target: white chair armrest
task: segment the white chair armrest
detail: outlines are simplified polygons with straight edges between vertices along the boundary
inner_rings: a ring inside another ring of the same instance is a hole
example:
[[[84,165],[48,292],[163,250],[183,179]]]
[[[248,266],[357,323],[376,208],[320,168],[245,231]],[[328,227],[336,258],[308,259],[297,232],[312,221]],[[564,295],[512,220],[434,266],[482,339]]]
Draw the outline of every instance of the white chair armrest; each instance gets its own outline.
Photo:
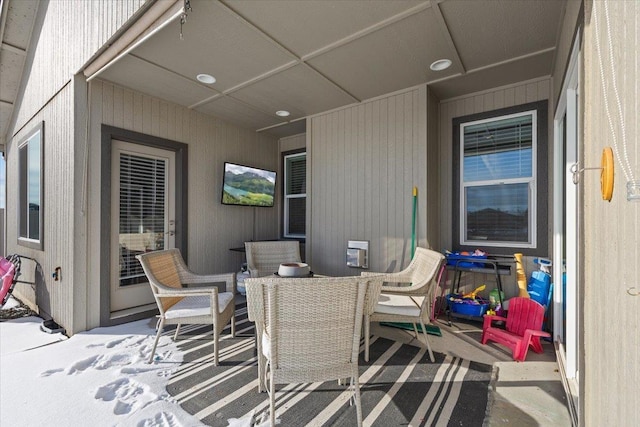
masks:
[[[179,274],[180,279],[183,284],[216,283],[225,283],[226,291],[235,294],[236,286],[236,273],[215,274],[203,275],[196,274],[190,271],[181,271]]]
[[[245,279],[245,283],[247,306],[248,321],[264,324],[265,320],[264,305],[264,298],[262,290],[261,282],[255,278]]]
[[[267,271],[263,269],[252,268],[248,268],[249,274],[250,272],[250,277],[253,278],[268,277],[276,273],[278,271]]]
[[[385,275],[385,273],[374,272],[370,272],[365,271],[361,272],[361,276],[372,276]]]
[[[156,294],[159,298],[176,297],[199,296],[216,296],[218,292],[217,288],[214,287],[208,290],[204,290],[201,288],[191,289],[187,289],[168,291],[162,291]]]
[[[397,288],[395,289],[409,288],[413,279],[410,275],[403,274],[402,272],[394,273],[390,273],[362,272],[360,276],[383,276],[385,285],[384,283],[382,292],[385,292],[386,289]],[[387,285],[390,283],[395,285]]]

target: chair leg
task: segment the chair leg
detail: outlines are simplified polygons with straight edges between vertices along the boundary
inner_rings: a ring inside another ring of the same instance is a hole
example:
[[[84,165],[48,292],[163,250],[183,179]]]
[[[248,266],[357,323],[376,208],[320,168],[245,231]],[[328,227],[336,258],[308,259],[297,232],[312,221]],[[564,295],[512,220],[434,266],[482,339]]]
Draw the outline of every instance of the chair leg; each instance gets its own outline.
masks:
[[[360,390],[359,377],[359,373],[355,372],[352,378],[352,382],[354,387],[354,394],[356,406],[357,422],[357,427],[362,427],[363,423],[362,407],[361,402]]]
[[[528,348],[528,343],[524,343],[522,338],[521,340],[517,342],[513,348],[512,353],[512,358],[516,361],[524,361],[526,357],[526,355]]]
[[[275,427],[276,423],[275,408],[275,388],[274,384],[273,377],[271,377],[269,382],[270,382],[269,386],[270,408],[270,417],[271,427]]]
[[[235,313],[231,318],[231,337],[234,338],[235,336]]]
[[[258,367],[258,392],[260,393],[268,390],[266,388],[265,377],[265,369],[266,359],[262,353],[261,333],[257,330],[258,326],[256,323],[256,348]]]
[[[420,322],[425,340],[425,341],[428,351],[431,363],[435,362],[435,360],[430,344],[428,337],[427,330],[424,323],[422,319],[420,319]],[[415,328],[415,323],[414,326]]]
[[[181,325],[179,322],[176,327],[175,333],[174,336],[174,341],[177,340],[177,339]]]
[[[218,366],[219,362],[219,351],[218,347],[219,337],[219,333],[218,328],[216,323],[214,321],[213,328],[213,334],[214,356],[214,366]]]
[[[413,327],[415,335],[415,339],[418,340],[419,340],[419,334],[418,332],[416,323],[415,322],[411,325],[413,325]]]
[[[532,346],[534,351],[537,353],[543,353],[544,351],[540,342],[540,336],[534,336],[528,329],[524,335],[520,343],[518,352],[517,356],[514,349],[514,359],[524,362],[526,359],[527,354],[530,346]]]
[[[364,319],[364,359],[367,363],[369,360],[369,353],[370,331],[370,318],[367,314]]]
[[[153,346],[148,363],[153,363],[153,360],[157,345],[164,326],[164,318],[160,318],[158,323],[156,327],[157,331],[156,337]]]

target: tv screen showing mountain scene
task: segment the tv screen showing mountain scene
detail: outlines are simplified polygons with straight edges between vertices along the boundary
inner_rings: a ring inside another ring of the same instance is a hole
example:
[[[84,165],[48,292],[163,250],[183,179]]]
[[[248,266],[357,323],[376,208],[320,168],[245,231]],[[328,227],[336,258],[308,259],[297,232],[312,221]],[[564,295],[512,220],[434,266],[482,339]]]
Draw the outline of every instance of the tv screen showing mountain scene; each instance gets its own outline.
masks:
[[[275,185],[276,173],[272,171],[226,162],[224,168],[224,172],[222,198],[222,203],[228,205],[270,207],[274,206]]]

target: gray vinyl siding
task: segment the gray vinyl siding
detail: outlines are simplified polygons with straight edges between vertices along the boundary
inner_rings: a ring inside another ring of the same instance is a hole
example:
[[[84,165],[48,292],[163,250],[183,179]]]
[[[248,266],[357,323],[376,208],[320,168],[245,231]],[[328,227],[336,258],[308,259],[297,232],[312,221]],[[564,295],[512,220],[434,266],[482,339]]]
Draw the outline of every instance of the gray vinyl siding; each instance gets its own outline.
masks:
[[[304,149],[306,145],[306,134],[300,134],[294,135],[289,137],[281,138],[279,144],[279,148],[280,152],[283,152],[295,150]]]
[[[28,66],[29,71],[7,139],[7,227],[6,231],[7,253],[18,253],[36,259],[40,267],[27,260],[23,265],[24,281],[36,282],[34,286],[18,285],[16,295],[30,305],[38,307],[42,316],[46,318],[50,316],[71,334],[98,325],[86,320],[92,316],[92,285],[87,278],[86,256],[87,236],[85,220],[86,199],[82,196],[86,190],[84,176],[86,125],[83,121],[87,114],[84,86],[75,75],[144,4],[145,0],[103,0],[81,1],[52,0],[40,3],[44,16],[40,31],[33,35],[37,42]],[[39,251],[17,245],[17,189],[17,142],[40,121],[45,122],[44,161],[44,251]],[[61,267],[61,281],[53,281],[51,274],[57,267]]]
[[[440,151],[441,155],[440,172],[441,191],[440,196],[441,215],[440,238],[445,248],[453,248],[452,233],[452,213],[453,197],[458,197],[452,190],[453,186],[452,181],[454,161],[452,157],[452,120],[455,118],[543,100],[550,99],[552,87],[550,78],[544,78],[459,97],[454,99],[441,101],[439,118],[440,138]],[[547,161],[551,168],[552,151],[551,148],[548,152],[549,157],[538,161]],[[548,188],[537,188],[542,191],[552,195],[551,179]],[[548,141],[552,141],[552,123],[549,119],[549,126]],[[540,248],[541,252],[551,253],[551,247],[546,248]],[[546,224],[551,224],[550,216]],[[550,106],[550,112],[554,108]],[[547,232],[551,232],[551,226]],[[549,208],[549,213],[553,212]]]
[[[552,87],[551,78],[544,78],[502,87],[441,101],[439,105],[439,153],[440,159],[438,172],[440,185],[439,202],[439,222],[438,237],[442,244],[442,248],[450,250],[454,247],[452,233],[454,224],[452,222],[453,197],[459,197],[453,191],[453,170],[454,164],[452,144],[453,144],[452,123],[454,118],[550,99]],[[461,289],[468,291],[485,283],[489,290],[497,286],[494,274],[472,274],[463,276]],[[512,274],[501,278],[503,290],[507,299],[517,295],[518,291],[514,268]],[[548,233],[551,233],[552,195],[551,180],[548,180],[549,184],[548,188],[537,188],[548,195]],[[536,270],[538,266],[533,263],[533,257],[523,257],[525,271],[530,272]],[[548,238],[548,248],[540,248],[540,253],[551,257],[551,247],[552,239]],[[547,159],[539,159],[539,161],[546,161],[549,166],[549,173],[551,173],[552,155],[553,150],[549,147]],[[547,141],[552,141],[552,123],[550,118],[548,124],[549,129]]]
[[[558,41],[554,61],[553,78],[554,76],[553,95],[554,104],[557,105],[559,95],[562,89],[563,77],[567,67],[568,59],[572,50],[578,22],[581,17],[581,12],[583,9],[583,5],[582,1],[566,1],[562,26],[562,30],[558,37]]]
[[[188,265],[198,273],[239,272],[244,255],[228,249],[243,246],[244,241],[278,239],[278,208],[256,208],[221,205],[223,166],[226,161],[274,170],[278,169],[279,155],[277,138],[240,128],[213,117],[140,93],[97,79],[90,83],[91,114],[92,120],[91,125],[89,171],[89,258],[92,262],[89,275],[89,302],[94,309],[88,323],[97,327],[100,298],[99,275],[101,266],[97,263],[100,245],[100,130],[102,124],[188,144]],[[276,206],[280,205],[280,196],[276,195]],[[254,219],[256,232],[253,237]]]
[[[46,7],[46,16],[38,40],[29,77],[16,119],[16,129],[20,129],[43,106],[65,85],[70,81],[72,77],[144,4],[146,0],[99,0],[83,1],[51,0],[47,2],[42,2],[40,7]]]
[[[73,90],[71,84],[67,85],[17,133],[7,151],[7,231],[7,254],[17,253],[38,260],[41,270],[31,261],[25,261],[22,265],[22,281],[37,282],[35,286],[19,285],[15,292],[18,297],[39,305],[43,317],[51,316],[70,331],[82,326],[83,321],[74,318],[74,305],[84,306],[84,301],[76,301],[76,284],[74,276],[74,239],[73,216],[77,211],[74,202],[74,116],[68,112],[73,111]],[[18,206],[16,202],[18,198],[18,150],[17,143],[41,121],[44,121],[44,140],[43,145],[44,167],[44,215],[43,232],[44,251],[32,249],[17,244],[18,236]],[[56,282],[51,278],[51,274],[57,266],[61,267],[62,280]]]
[[[400,93],[394,94],[357,105],[313,117],[308,122],[307,154],[311,180],[311,193],[307,201],[310,215],[307,250],[312,269],[318,273],[334,275],[348,275],[359,274],[359,270],[346,267],[345,254],[348,240],[370,240],[370,271],[397,271],[410,261],[412,201],[412,187],[418,186],[417,244],[438,250],[437,241],[432,242],[427,233],[429,221],[436,205],[436,197],[432,197],[429,187],[436,183],[427,182],[428,170],[434,161],[427,147],[427,88],[423,86]]]
[[[598,2],[596,9],[590,4],[584,35],[584,73],[583,77],[584,141],[580,158],[586,168],[600,166],[603,147],[610,146],[614,148],[615,183],[611,202],[602,201],[599,171],[585,171],[580,178],[579,191],[582,196],[583,224],[579,232],[583,233],[582,279],[579,286],[584,299],[578,309],[582,315],[579,340],[580,352],[583,356],[579,366],[581,424],[587,426],[610,425],[627,426],[638,425],[640,418],[637,407],[640,379],[640,367],[638,353],[640,346],[640,296],[631,296],[626,289],[633,287],[635,292],[640,291],[640,202],[628,201],[626,189],[627,179],[622,167],[626,155],[635,180],[640,180],[640,85],[640,55],[638,44],[640,37],[640,2],[609,2],[608,3],[609,36],[607,30],[604,3]],[[596,41],[597,37],[600,45],[605,86],[603,91]],[[606,104],[612,117],[612,127],[607,118]],[[624,120],[624,128],[619,114],[621,110]],[[613,83],[615,77],[618,99]],[[594,20],[598,18],[597,33]]]

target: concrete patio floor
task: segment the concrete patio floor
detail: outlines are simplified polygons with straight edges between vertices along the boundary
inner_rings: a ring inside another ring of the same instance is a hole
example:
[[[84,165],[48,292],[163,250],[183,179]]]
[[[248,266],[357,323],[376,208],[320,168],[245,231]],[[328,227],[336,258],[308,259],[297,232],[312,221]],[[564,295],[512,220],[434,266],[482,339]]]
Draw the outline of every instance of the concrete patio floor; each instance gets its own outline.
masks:
[[[514,362],[509,351],[506,347],[493,343],[482,345],[480,341],[482,329],[481,323],[453,318],[451,327],[443,316],[434,323],[442,330],[442,337],[430,335],[430,341],[433,351],[461,357],[493,366],[492,380],[489,387],[488,406],[483,426],[487,427],[512,425],[523,426],[572,426],[565,394],[552,343],[543,341],[544,354],[538,354],[530,350],[525,362]],[[397,340],[410,345],[423,346],[424,344],[415,340],[412,332],[373,324],[372,333],[380,336]]]

